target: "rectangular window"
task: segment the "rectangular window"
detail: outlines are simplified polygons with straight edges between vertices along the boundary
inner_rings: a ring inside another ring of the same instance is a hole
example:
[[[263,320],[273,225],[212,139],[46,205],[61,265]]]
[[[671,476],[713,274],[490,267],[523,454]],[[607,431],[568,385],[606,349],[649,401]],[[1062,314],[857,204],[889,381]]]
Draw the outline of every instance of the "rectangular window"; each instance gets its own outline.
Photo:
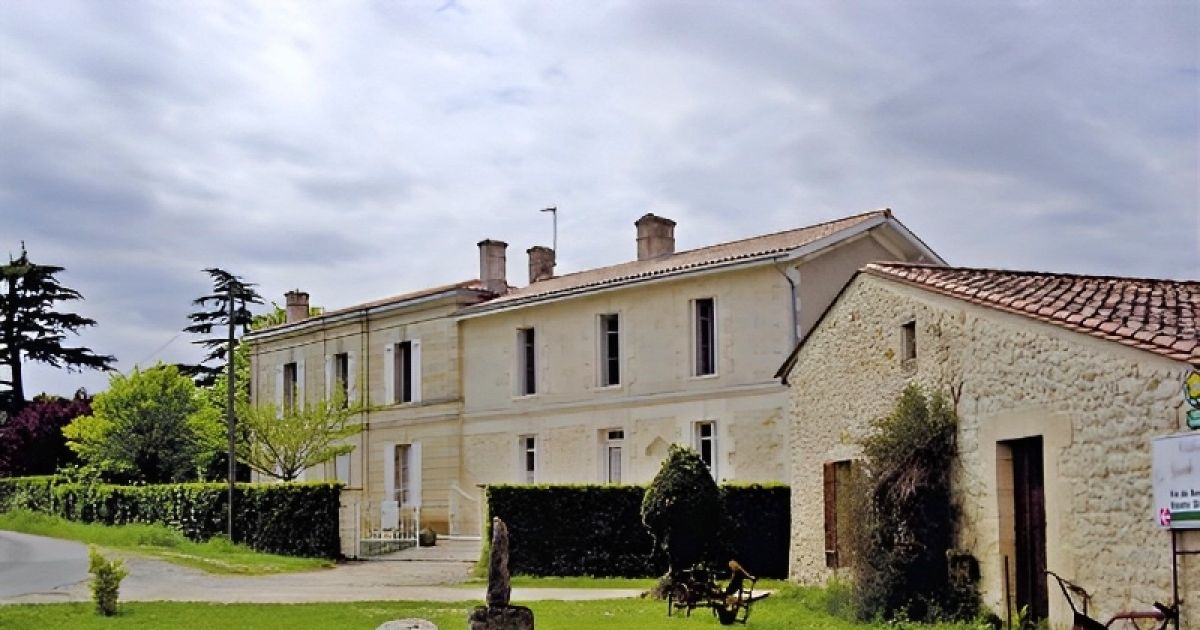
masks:
[[[916,347],[916,325],[915,320],[903,324],[901,328],[901,336],[902,352],[901,356],[903,361],[911,361],[916,359],[917,348]]]
[[[283,411],[289,414],[295,407],[297,402],[298,382],[298,368],[297,363],[293,362],[283,365]]]
[[[694,300],[694,319],[695,339],[694,343],[695,363],[695,376],[711,375],[716,373],[715,301],[713,297]]]
[[[600,316],[600,386],[612,386],[620,384],[619,318],[618,314],[606,314]]]
[[[535,328],[530,328],[518,329],[518,376],[519,382],[518,395],[531,395],[537,393],[536,380],[536,359]]]
[[[716,421],[702,421],[694,424],[694,433],[693,438],[695,447],[715,479],[717,476],[717,450]]]
[[[411,502],[412,494],[412,472],[410,468],[410,459],[411,444],[400,444],[395,446],[394,455],[394,495],[393,500],[397,501],[399,505],[406,505]]]
[[[401,403],[413,402],[413,354],[411,341],[405,341],[396,344],[393,360],[395,361],[393,372],[394,381],[393,386],[394,398],[392,402]]]
[[[851,476],[853,471],[851,459],[833,462],[826,462],[823,466],[825,550],[826,564],[827,568],[837,568],[851,566],[848,548],[849,538],[849,528],[851,524],[850,509],[852,497]]]
[[[607,483],[618,484],[622,482],[623,454],[623,445],[624,435],[623,430],[613,429],[604,431],[603,453],[605,470],[604,478]]]
[[[534,484],[537,476],[537,451],[536,436],[530,435],[524,435],[519,438],[520,442],[522,467],[522,479],[525,483]]]
[[[340,396],[341,403],[344,408],[349,405],[349,353],[340,353],[333,356],[333,391],[335,396]]]

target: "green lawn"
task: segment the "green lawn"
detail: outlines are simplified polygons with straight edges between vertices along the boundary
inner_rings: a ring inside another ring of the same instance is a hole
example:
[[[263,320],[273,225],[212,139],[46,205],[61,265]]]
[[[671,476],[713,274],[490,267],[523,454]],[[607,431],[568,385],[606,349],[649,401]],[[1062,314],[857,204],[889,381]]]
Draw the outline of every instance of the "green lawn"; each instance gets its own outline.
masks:
[[[224,539],[215,539],[202,543],[188,541],[179,532],[160,525],[135,525],[109,526],[69,521],[55,516],[20,510],[0,513],[0,529],[82,542],[108,548],[148,555],[177,564],[219,574],[259,575],[303,571],[333,566],[332,562],[323,559],[301,558],[256,552],[244,546],[232,544]]]
[[[390,619],[417,617],[429,619],[444,630],[465,628],[467,614],[474,603],[392,602],[370,602],[280,605],[153,602],[122,604],[118,617],[104,618],[95,615],[90,604],[0,605],[0,627],[7,629],[175,628],[202,627],[213,630],[242,628],[293,630],[309,628],[372,629]],[[630,599],[580,602],[530,602],[539,630],[637,629],[642,630],[679,630],[721,627],[710,613],[697,610],[692,617],[666,618],[663,601]],[[853,624],[826,614],[823,593],[817,589],[789,588],[755,605],[747,627],[764,630],[855,630],[915,627],[902,625],[877,626]],[[931,630],[975,630],[978,626],[960,625],[925,626]]]

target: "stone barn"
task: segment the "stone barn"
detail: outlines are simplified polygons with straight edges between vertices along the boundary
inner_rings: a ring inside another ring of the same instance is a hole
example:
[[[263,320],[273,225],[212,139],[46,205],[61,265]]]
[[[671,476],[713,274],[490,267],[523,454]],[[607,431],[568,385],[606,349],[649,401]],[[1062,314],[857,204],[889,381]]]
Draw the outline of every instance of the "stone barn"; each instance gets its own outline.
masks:
[[[1055,626],[1070,623],[1070,612],[1056,585],[1043,574],[1047,568],[1083,586],[1093,594],[1092,611],[1106,617],[1121,608],[1147,608],[1156,600],[1169,603],[1172,595],[1172,534],[1158,524],[1152,494],[1151,439],[1187,431],[1183,381],[1200,363],[1200,282],[1193,282],[877,263],[863,267],[804,338],[776,374],[790,385],[789,438],[792,497],[791,578],[810,585],[850,576],[837,544],[854,525],[826,505],[859,452],[857,444],[872,419],[886,414],[909,382],[949,393],[959,415],[957,463],[952,475],[961,520],[957,545],[978,559],[984,603],[1003,616],[1007,596],[1014,612],[1023,605]],[[1200,627],[1200,556],[1178,556],[1183,627]],[[1179,534],[1179,548],[1200,548],[1200,531]],[[1007,558],[1009,583],[1003,583]]]

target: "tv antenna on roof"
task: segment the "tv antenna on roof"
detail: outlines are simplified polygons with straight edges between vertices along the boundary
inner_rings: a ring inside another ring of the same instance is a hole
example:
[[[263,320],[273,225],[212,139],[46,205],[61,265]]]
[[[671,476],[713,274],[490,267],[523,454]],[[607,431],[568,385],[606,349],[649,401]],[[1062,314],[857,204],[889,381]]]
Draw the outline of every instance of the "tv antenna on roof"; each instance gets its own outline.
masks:
[[[557,207],[547,207],[539,211],[542,212],[549,212],[552,214],[553,226],[552,249],[554,253],[553,263],[556,267],[557,253]]]

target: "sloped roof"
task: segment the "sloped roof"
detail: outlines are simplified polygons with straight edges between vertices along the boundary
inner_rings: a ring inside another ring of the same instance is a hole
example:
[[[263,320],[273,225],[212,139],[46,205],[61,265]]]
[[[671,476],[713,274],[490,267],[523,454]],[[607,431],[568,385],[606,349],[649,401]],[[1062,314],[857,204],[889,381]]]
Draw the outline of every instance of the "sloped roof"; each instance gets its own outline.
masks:
[[[941,267],[900,263],[871,263],[863,269],[865,273],[897,281],[990,308],[1029,317],[1053,325],[1194,364],[1200,364],[1200,282],[1005,270]]]
[[[680,252],[649,260],[640,260],[568,274],[537,282],[525,287],[511,289],[508,293],[483,303],[462,309],[461,313],[467,314],[498,309],[512,304],[539,300],[581,290],[621,284],[763,257],[769,257],[801,247],[871,220],[891,218],[891,210],[883,209],[804,227]]]
[[[267,336],[291,328],[306,324],[324,321],[344,315],[352,313],[396,305],[457,290],[466,290],[475,292],[485,297],[491,295],[477,278],[395,295],[334,310],[325,311],[318,315],[295,322],[280,324],[251,332],[248,336],[253,337]]]

